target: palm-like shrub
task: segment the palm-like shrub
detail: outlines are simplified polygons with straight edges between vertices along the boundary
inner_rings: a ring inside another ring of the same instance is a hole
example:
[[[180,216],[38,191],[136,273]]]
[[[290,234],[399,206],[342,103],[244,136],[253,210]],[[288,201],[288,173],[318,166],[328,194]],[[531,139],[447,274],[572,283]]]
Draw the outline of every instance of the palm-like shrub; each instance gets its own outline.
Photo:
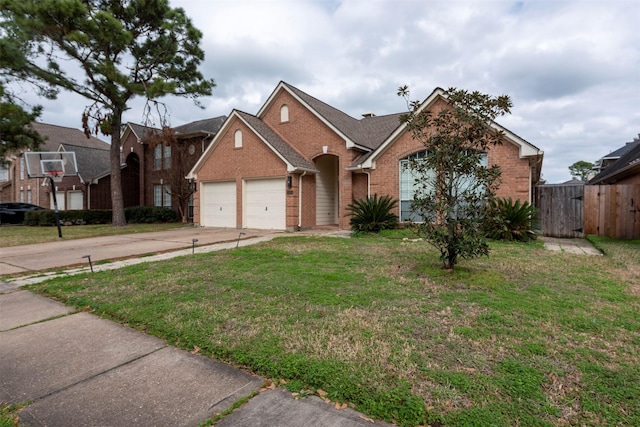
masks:
[[[347,210],[351,212],[347,215],[351,215],[350,224],[352,231],[356,233],[365,232],[379,232],[380,230],[397,228],[398,222],[398,216],[392,212],[397,206],[397,201],[388,196],[383,196],[379,197],[375,193],[374,196],[352,201],[354,202],[347,206]]]
[[[487,219],[485,224],[486,236],[493,239],[500,240],[530,241],[536,239],[536,234],[533,230],[536,211],[533,205],[527,202],[521,203],[519,199],[514,202],[511,198],[498,198],[490,202]]]

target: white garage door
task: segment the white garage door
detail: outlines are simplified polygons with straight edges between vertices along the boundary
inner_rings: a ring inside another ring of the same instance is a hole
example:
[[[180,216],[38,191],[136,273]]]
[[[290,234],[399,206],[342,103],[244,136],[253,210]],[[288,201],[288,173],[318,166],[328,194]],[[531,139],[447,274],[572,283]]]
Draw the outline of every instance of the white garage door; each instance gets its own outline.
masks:
[[[70,210],[83,210],[83,193],[80,191],[70,191],[66,193],[68,198],[67,209]]]
[[[211,227],[236,227],[236,181],[226,182],[203,183],[201,190],[200,222],[202,226]]]
[[[266,229],[286,229],[286,187],[284,178],[269,179],[251,180],[246,181],[246,198],[245,223],[247,228]]]

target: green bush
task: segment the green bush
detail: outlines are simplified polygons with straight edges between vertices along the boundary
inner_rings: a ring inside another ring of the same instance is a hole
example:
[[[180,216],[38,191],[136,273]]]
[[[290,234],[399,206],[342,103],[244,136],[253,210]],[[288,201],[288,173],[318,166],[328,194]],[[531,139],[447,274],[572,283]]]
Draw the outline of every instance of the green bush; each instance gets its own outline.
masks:
[[[355,200],[347,208],[351,215],[350,224],[351,228],[355,233],[366,232],[377,232],[387,229],[395,229],[398,225],[398,216],[391,211],[397,207],[397,200],[392,199],[388,196],[381,196],[379,199],[376,193],[371,197],[367,197],[363,199]]]
[[[175,211],[167,208],[151,206],[138,206],[125,209],[125,216],[128,223],[165,223],[176,222],[179,220],[178,215]],[[59,218],[62,225],[83,225],[106,224],[111,223],[112,219],[112,210],[67,210],[65,211],[59,211]],[[52,226],[56,225],[55,218],[55,214],[53,210],[26,211],[24,224],[32,226]]]
[[[128,223],[167,223],[176,222],[179,220],[178,215],[174,210],[168,208],[152,206],[137,206],[133,207],[125,208],[125,216]]]
[[[488,215],[484,226],[487,237],[498,240],[523,241],[530,241],[536,239],[536,234],[533,230],[536,211],[534,207],[526,201],[522,203],[518,200],[514,201],[510,198],[498,198],[490,202]]]

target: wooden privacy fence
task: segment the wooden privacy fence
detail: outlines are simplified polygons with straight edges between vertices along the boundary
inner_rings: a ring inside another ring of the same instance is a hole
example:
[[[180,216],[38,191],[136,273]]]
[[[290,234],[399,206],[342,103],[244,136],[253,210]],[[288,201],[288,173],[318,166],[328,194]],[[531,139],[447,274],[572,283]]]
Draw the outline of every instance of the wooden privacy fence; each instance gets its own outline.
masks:
[[[538,220],[541,231],[544,236],[566,238],[583,237],[583,220],[584,216],[583,201],[585,184],[548,184],[538,186],[536,190],[536,207],[538,211]]]
[[[584,233],[622,239],[640,239],[640,184],[613,184],[609,185],[585,185],[584,200]]]

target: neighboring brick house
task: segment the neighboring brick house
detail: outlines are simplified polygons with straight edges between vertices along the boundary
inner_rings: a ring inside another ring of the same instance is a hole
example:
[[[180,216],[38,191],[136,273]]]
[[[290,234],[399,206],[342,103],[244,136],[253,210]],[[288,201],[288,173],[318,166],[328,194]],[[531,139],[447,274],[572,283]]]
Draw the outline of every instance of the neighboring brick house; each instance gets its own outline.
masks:
[[[399,118],[403,113],[381,116],[369,114],[358,120],[281,81],[256,115],[234,110],[187,177],[196,181],[198,190],[195,199],[194,223],[204,226],[298,230],[326,226],[350,227],[346,208],[353,200],[375,194],[388,195],[400,201],[397,213],[401,219],[409,217],[409,203],[412,198],[411,181],[401,166],[411,156],[424,151],[424,146],[413,138]],[[497,195],[527,201],[532,201],[532,188],[539,182],[543,153],[538,148],[493,122],[492,127],[504,131],[504,143],[487,151],[487,164],[499,164],[502,170],[502,182]],[[443,90],[438,88],[423,102],[423,108],[442,108],[447,106]]]
[[[223,116],[189,123],[173,128],[175,141],[165,144],[159,137],[163,134],[160,129],[127,122],[121,138],[123,167],[122,172],[122,183],[124,206],[164,206],[180,212],[178,192],[175,187],[185,180],[186,175],[206,149],[227,117]],[[186,217],[192,219],[192,201],[185,203]],[[171,182],[175,182],[173,195],[171,188]],[[103,178],[108,181],[109,176]]]
[[[36,122],[32,126],[45,140],[37,151],[49,152],[60,151],[75,152],[78,169],[78,176],[65,176],[61,183],[56,183],[56,197],[59,210],[90,209],[100,208],[100,201],[96,198],[92,198],[92,189],[97,191],[96,179],[109,170],[109,144],[95,137],[87,137],[82,130]],[[5,202],[9,201],[31,203],[46,208],[53,208],[53,201],[50,192],[50,186],[47,179],[41,178],[29,178],[22,152],[9,155],[8,163],[0,166],[0,201]]]

